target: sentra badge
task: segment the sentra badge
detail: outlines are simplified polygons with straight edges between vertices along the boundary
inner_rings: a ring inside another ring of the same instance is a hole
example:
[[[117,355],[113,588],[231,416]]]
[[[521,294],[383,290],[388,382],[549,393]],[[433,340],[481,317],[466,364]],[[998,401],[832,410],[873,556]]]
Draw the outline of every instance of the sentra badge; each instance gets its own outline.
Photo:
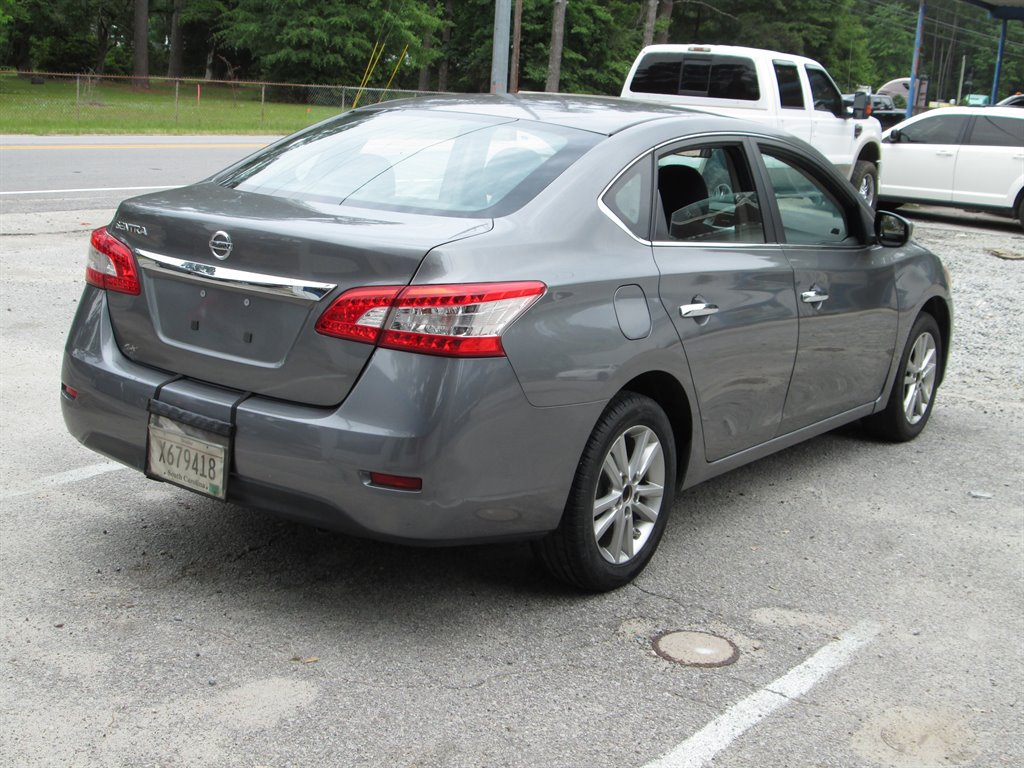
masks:
[[[119,220],[114,223],[114,229],[137,235],[146,236],[148,235],[146,227],[142,225],[140,225]]]

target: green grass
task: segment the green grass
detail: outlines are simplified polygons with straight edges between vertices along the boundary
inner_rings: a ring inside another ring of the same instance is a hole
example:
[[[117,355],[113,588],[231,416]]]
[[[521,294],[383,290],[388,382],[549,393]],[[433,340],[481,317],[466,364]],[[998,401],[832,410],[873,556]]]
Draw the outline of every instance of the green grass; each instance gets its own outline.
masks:
[[[198,100],[195,81],[180,84],[176,103],[174,82],[152,80],[149,90],[133,90],[128,83],[106,81],[89,86],[83,75],[77,94],[75,78],[60,79],[48,78],[42,85],[32,85],[29,79],[10,73],[0,73],[0,133],[45,135],[50,134],[287,134],[341,112],[341,96],[338,90],[274,87],[267,86],[266,103],[261,104],[261,87],[245,84],[236,86],[201,83],[201,94]],[[311,97],[333,103],[324,106],[302,103],[285,103],[283,99],[304,99]]]

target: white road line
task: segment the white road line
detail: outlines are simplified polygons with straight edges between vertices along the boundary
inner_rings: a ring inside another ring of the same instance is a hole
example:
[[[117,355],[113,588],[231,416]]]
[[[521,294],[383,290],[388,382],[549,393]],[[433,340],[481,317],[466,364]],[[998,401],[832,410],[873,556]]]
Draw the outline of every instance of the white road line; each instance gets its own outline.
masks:
[[[661,758],[647,764],[644,768],[698,768],[705,765],[744,733],[774,712],[806,693],[831,673],[846,665],[857,651],[872,641],[880,630],[879,624],[864,622],[845,633],[835,641],[823,647],[805,661],[768,685],[734,705],[728,710]]]
[[[60,189],[42,190],[6,191],[0,192],[0,195],[29,195],[54,194],[96,192],[109,192],[170,189],[174,187],[168,186],[129,186],[125,187],[95,188]]]
[[[38,492],[41,487],[47,487],[64,485],[88,479],[95,476],[115,471],[126,469],[125,465],[113,462],[104,462],[40,478],[34,483],[35,487],[31,489],[0,493],[0,498],[7,499],[28,495]]]

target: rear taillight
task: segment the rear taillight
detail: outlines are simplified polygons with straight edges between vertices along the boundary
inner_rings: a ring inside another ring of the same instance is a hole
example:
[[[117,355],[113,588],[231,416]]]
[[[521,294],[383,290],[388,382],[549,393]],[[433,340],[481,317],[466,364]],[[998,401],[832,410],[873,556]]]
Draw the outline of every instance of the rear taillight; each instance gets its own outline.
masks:
[[[504,355],[500,335],[544,293],[546,286],[540,282],[521,282],[399,287],[360,288],[347,291],[332,303],[316,323],[316,330],[321,333],[390,348],[438,355],[464,357],[491,357]]]
[[[91,238],[86,271],[86,283],[111,291],[138,295],[141,289],[135,260],[130,248],[110,234],[105,226],[93,231]]]

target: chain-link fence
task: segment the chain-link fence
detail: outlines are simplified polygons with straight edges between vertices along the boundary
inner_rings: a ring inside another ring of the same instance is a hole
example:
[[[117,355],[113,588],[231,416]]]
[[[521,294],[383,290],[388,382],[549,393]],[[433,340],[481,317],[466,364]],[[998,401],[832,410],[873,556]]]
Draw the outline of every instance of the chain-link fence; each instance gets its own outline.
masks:
[[[342,86],[162,78],[150,77],[141,82],[133,77],[0,71],[0,133],[56,134],[60,133],[288,133],[351,108],[393,99],[429,95],[424,92]]]

